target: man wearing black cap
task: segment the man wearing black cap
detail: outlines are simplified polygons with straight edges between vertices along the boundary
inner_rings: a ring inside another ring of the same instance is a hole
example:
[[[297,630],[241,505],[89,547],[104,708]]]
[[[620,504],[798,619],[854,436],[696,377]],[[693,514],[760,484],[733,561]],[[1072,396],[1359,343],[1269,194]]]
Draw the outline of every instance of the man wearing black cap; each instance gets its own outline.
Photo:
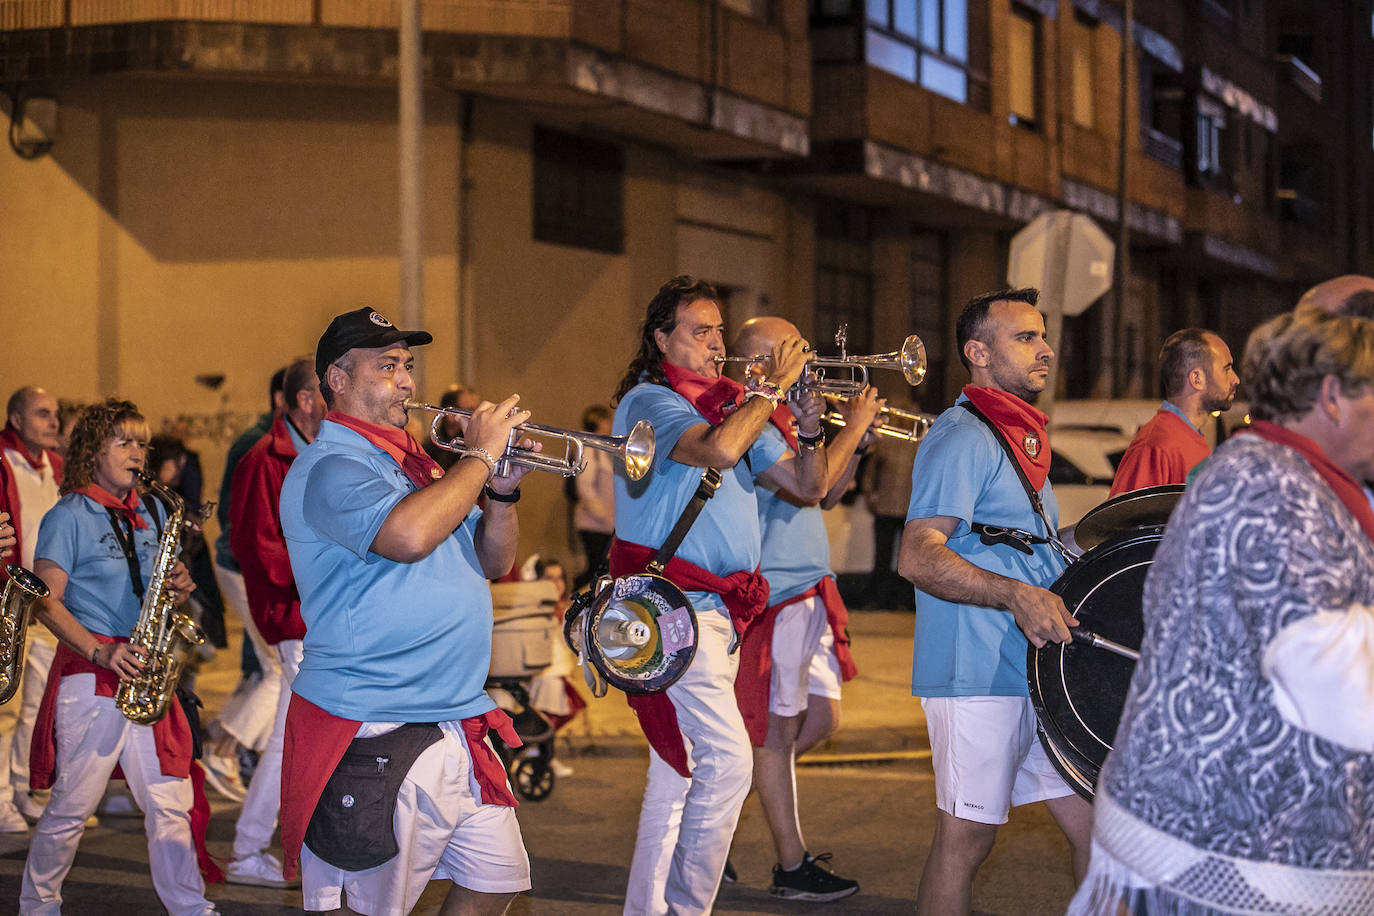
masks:
[[[515,505],[521,469],[494,476],[511,431],[530,416],[515,409],[518,396],[476,407],[464,430],[469,452],[445,474],[408,434],[406,400],[414,396],[411,347],[432,342],[428,332],[397,330],[380,313],[364,308],[336,317],[319,341],[315,360],[323,396],[330,409],[314,442],[297,456],[281,488],[281,519],[306,628],[302,663],[293,686],[285,733],[282,786],[282,841],[288,878],[300,861],[305,909],[332,910],[344,903],[359,914],[409,912],[431,879],[453,880],[444,911],[501,914],[514,894],[530,887],[528,862],[503,768],[484,736],[490,728],[518,746],[508,721],[482,689],[490,662],[492,610],[486,579],[505,574],[513,564],[518,533]]]

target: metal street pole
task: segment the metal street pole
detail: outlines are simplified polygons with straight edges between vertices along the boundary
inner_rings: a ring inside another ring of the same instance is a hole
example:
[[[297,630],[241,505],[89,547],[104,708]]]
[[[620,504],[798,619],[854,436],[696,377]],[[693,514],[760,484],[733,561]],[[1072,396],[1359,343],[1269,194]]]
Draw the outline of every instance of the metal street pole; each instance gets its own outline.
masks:
[[[421,228],[422,212],[421,207],[423,155],[422,151],[423,109],[423,74],[421,0],[404,0],[400,5],[398,100],[399,104],[398,145],[399,181],[398,196],[399,218],[399,319],[401,326],[408,328],[422,327],[424,316],[423,271]],[[422,377],[417,366],[416,388],[423,391]]]
[[[1134,52],[1133,25],[1133,0],[1124,0],[1122,33],[1121,37],[1117,180],[1118,225],[1114,278],[1115,292],[1112,309],[1103,313],[1104,362],[1098,384],[1103,397],[1116,397],[1120,389],[1119,368],[1122,364],[1124,317],[1127,313],[1127,294],[1130,276],[1130,247],[1128,177],[1130,111],[1129,107],[1130,93],[1131,58]]]

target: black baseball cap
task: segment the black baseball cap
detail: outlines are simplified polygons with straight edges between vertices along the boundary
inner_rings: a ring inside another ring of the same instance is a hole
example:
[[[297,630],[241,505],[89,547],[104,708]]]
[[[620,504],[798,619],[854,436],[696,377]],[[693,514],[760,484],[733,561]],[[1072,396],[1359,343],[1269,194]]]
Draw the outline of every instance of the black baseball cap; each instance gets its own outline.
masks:
[[[315,359],[315,366],[318,379],[323,383],[328,366],[350,350],[356,348],[372,349],[398,344],[408,347],[432,343],[431,333],[422,330],[406,331],[395,328],[390,321],[378,312],[368,307],[362,308],[336,316],[318,341]]]

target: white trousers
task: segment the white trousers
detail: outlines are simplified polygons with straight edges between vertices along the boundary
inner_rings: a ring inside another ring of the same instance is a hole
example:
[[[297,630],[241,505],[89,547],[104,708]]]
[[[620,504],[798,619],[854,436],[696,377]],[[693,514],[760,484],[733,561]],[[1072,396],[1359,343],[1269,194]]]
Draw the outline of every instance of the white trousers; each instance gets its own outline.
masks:
[[[224,568],[216,562],[214,572],[224,603],[233,608],[242,620],[244,633],[250,640],[262,672],[262,676],[242,681],[223,706],[218,717],[219,724],[244,747],[263,753],[271,736],[281,692],[280,667],[275,650],[264,641],[252,619],[242,574]]]
[[[30,627],[26,639],[26,660],[20,686],[18,707],[12,730],[0,735],[0,780],[6,780],[14,798],[28,794],[30,777],[29,768],[30,746],[34,724],[46,685],[56,649],[55,639],[44,625],[37,624]],[[0,804],[12,797],[0,784]]]
[[[233,854],[237,860],[269,848],[277,824],[281,797],[281,774],[285,721],[291,695],[290,687],[297,673],[303,657],[303,640],[285,640],[273,647],[279,664],[281,684],[275,720],[270,736],[254,770],[236,827]]]
[[[627,916],[684,916],[709,913],[712,909],[736,825],[751,783],[753,762],[752,749],[733,691],[739,656],[730,653],[734,633],[730,621],[719,611],[709,610],[698,614],[699,646],[691,666],[667,692],[674,706],[692,769],[692,777],[684,779],[655,753],[651,755],[624,911]]]
[[[20,912],[24,914],[60,914],[61,886],[73,862],[86,820],[95,811],[114,766],[119,764],[136,803],[144,812],[152,881],[160,901],[173,916],[198,916],[216,911],[206,899],[191,832],[189,812],[193,802],[192,780],[162,775],[151,726],[134,725],[119,712],[113,698],[94,695],[95,675],[84,673],[66,677],[58,687],[55,730],[57,777],[48,805],[33,832],[22,881]]]

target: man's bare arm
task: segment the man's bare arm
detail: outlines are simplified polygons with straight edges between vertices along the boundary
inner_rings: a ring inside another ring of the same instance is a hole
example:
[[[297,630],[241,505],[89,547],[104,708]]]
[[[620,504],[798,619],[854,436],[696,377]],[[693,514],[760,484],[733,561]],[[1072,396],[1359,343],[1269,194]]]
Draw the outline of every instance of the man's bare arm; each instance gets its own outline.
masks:
[[[1079,623],[1068,612],[1061,598],[1048,590],[982,569],[959,556],[947,546],[947,540],[960,521],[951,517],[938,516],[910,520],[904,529],[899,559],[899,573],[921,591],[950,602],[982,606],[1008,611],[1028,640],[1038,648],[1049,642],[1067,642],[1070,638],[1068,627]]]

